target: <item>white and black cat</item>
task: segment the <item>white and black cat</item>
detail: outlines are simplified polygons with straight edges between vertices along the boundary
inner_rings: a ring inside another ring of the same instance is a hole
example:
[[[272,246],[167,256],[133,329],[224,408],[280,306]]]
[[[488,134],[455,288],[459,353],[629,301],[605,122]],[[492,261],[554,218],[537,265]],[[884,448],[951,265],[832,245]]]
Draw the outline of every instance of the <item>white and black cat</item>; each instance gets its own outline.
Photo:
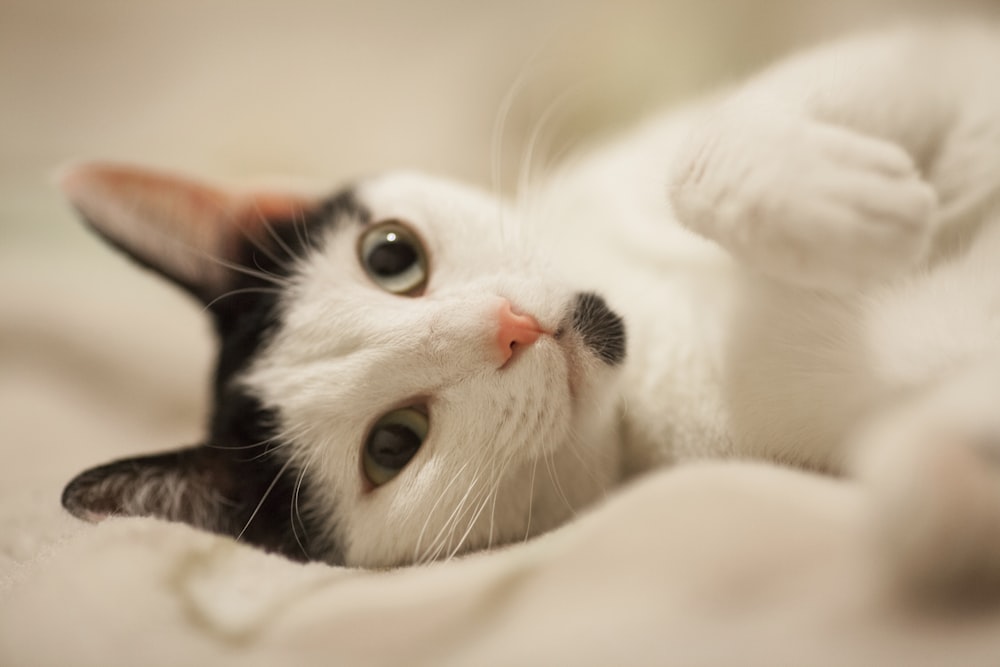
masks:
[[[843,473],[850,449],[873,437],[977,441],[1000,429],[1000,173],[1000,34],[987,28],[903,29],[860,37],[797,56],[729,92],[664,116],[561,167],[517,207],[467,187],[416,174],[391,174],[362,181],[329,197],[238,191],[130,167],[84,163],[63,172],[62,187],[79,211],[107,241],[174,281],[208,306],[220,340],[212,416],[203,444],[164,454],[119,461],[83,472],[66,487],[62,502],[85,519],[120,513],[181,520],[293,556],[367,567],[427,561],[519,540],[552,529],[629,477],[649,468],[700,457],[761,458],[834,473]]]

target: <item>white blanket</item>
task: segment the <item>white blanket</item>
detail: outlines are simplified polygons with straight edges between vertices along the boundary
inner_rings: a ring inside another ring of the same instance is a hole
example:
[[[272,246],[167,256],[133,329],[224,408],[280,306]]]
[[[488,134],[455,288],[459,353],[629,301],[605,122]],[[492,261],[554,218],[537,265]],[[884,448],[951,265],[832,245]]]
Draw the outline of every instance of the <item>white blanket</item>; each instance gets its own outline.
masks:
[[[0,654],[4,665],[154,665],[203,664],[266,665],[550,665],[557,664],[848,665],[996,665],[1000,654],[1000,612],[989,610],[930,609],[908,602],[895,591],[865,525],[868,502],[862,487],[765,466],[717,463],[682,467],[647,479],[561,531],[532,543],[449,563],[390,572],[367,572],[293,563],[186,527],[151,520],[113,519],[95,528],[61,518],[37,544],[36,555],[8,573],[0,606]],[[7,526],[4,541],[32,539],[31,526]]]

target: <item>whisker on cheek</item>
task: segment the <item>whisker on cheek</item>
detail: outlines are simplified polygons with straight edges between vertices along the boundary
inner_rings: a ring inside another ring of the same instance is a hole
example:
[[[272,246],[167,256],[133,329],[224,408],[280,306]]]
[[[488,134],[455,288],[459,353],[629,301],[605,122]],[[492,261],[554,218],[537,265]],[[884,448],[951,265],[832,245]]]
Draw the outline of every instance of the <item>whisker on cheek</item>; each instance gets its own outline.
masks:
[[[246,523],[236,536],[236,541],[240,541],[255,518],[271,493],[290,465],[291,461],[289,459],[281,468],[265,491]]]
[[[314,461],[316,457],[315,452],[301,468],[295,482],[292,495],[292,501],[290,505],[290,513],[289,520],[291,524],[294,539],[304,555],[308,560],[311,557],[308,549],[303,541],[308,542],[309,537],[307,532],[306,523],[303,521],[300,510],[300,495],[303,482],[308,474],[308,470],[310,466]],[[299,532],[300,527],[302,531],[302,537],[300,537]]]
[[[533,461],[532,466],[532,470],[530,479],[528,508],[527,513],[527,518],[525,522],[525,529],[523,541],[527,541],[531,534],[531,530],[532,514],[534,505],[535,485],[538,462],[537,456]]]
[[[447,496],[448,492],[453,485],[458,482],[465,470],[472,462],[471,458],[465,462],[455,473],[438,495],[437,499],[432,505],[428,511],[414,548],[414,560],[421,563],[426,555],[421,549],[424,536],[437,509]]]

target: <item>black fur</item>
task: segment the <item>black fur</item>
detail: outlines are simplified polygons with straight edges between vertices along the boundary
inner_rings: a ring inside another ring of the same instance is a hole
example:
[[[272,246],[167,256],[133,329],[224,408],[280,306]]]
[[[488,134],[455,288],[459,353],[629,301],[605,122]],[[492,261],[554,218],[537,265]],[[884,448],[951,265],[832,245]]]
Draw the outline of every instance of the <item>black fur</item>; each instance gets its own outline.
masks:
[[[603,298],[593,293],[577,294],[573,317],[573,327],[582,337],[586,345],[601,359],[607,364],[616,365],[624,361],[626,349],[626,334],[623,320],[609,308]]]
[[[218,533],[241,536],[244,541],[301,561],[315,556],[320,549],[324,560],[339,562],[340,554],[334,545],[309,543],[319,532],[306,513],[299,514],[295,509],[307,503],[310,492],[309,483],[274,453],[284,444],[279,440],[280,414],[241,388],[235,379],[249,365],[263,344],[282,326],[279,295],[273,291],[274,285],[261,274],[287,279],[297,259],[315,250],[324,228],[348,217],[367,223],[370,215],[357,201],[351,190],[345,190],[294,220],[272,220],[262,238],[241,239],[235,262],[252,270],[246,273],[231,270],[226,294],[207,303],[220,341],[213,386],[213,403],[206,444],[165,453],[117,461],[85,471],[69,483],[63,493],[63,505],[75,515],[83,517],[123,513],[144,514],[185,521]],[[196,285],[183,284],[173,276],[163,274],[184,289],[205,302],[208,296]],[[141,265],[162,272],[155,266],[110,239],[106,239]],[[138,510],[128,502],[144,490],[152,505]],[[167,494],[181,487],[188,495],[178,500]]]

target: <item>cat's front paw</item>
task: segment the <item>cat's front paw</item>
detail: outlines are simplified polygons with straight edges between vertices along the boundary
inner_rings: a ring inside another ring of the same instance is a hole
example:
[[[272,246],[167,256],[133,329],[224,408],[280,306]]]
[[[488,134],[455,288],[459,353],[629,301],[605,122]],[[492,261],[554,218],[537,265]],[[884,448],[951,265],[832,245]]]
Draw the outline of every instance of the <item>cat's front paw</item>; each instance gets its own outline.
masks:
[[[754,113],[721,115],[693,134],[677,160],[671,187],[672,203],[681,222],[706,237],[712,238],[761,272],[798,285],[828,289],[847,289],[895,275],[909,268],[926,256],[932,238],[937,196],[917,170],[910,156],[896,144],[846,129],[797,116]]]

